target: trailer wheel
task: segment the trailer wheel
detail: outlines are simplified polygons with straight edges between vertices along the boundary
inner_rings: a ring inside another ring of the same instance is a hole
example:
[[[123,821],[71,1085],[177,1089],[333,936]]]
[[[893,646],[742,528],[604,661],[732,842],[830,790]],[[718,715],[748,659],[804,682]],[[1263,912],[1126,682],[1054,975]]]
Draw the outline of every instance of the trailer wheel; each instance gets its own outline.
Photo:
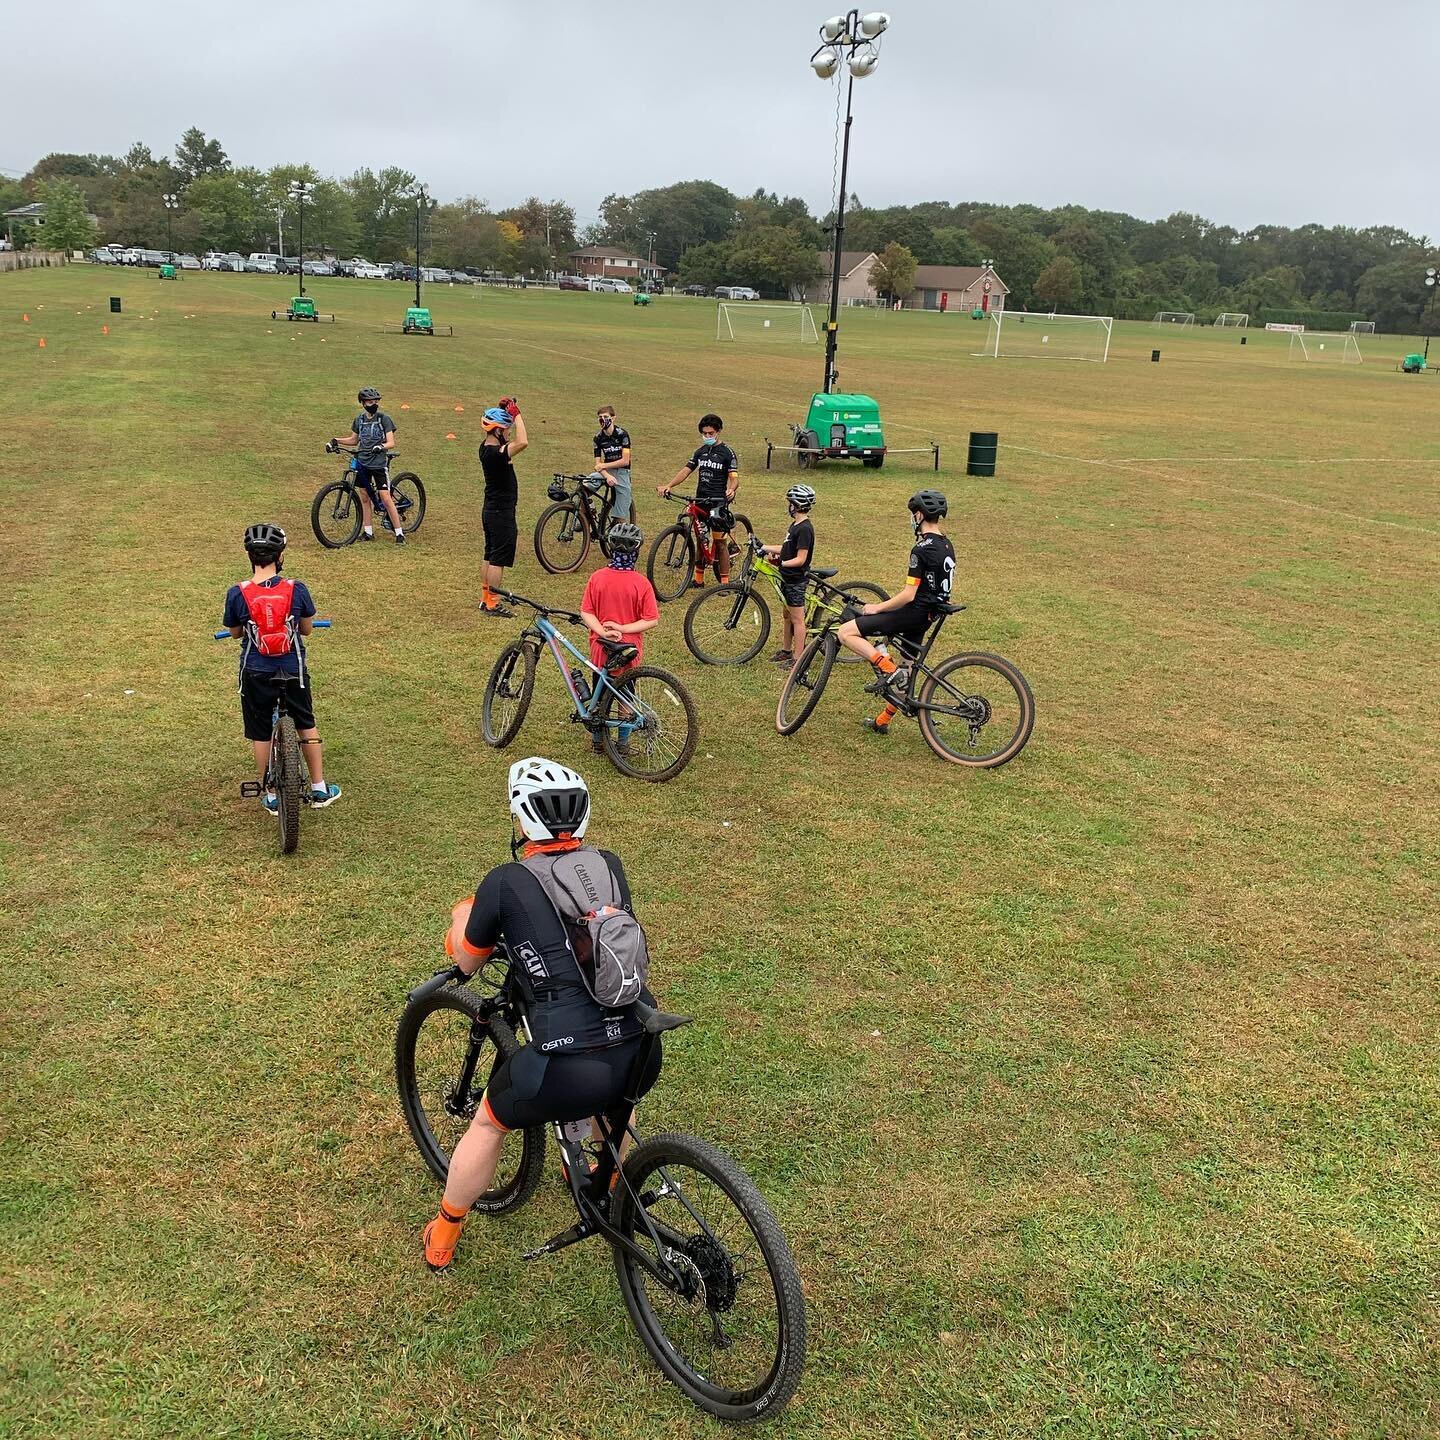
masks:
[[[862,464],[867,468],[879,469],[883,465],[884,457],[883,453],[878,455],[869,455],[862,457]]]

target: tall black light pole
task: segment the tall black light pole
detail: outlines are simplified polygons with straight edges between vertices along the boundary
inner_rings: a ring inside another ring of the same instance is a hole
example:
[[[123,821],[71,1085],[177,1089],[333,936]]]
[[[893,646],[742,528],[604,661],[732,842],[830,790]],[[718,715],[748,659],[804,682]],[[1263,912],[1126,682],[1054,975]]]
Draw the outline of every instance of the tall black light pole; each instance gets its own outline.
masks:
[[[421,217],[426,198],[423,184],[416,192],[415,250],[416,254],[415,271],[415,304],[418,309],[421,305]]]
[[[1426,271],[1425,283],[1429,291],[1428,299],[1421,310],[1420,323],[1423,324],[1424,313],[1433,307],[1436,297],[1440,292],[1440,275],[1435,267],[1429,267]],[[1428,353],[1430,337],[1427,333],[1425,337],[1424,357],[1428,365]]]
[[[829,317],[826,329],[823,392],[832,394],[836,381],[836,360],[839,294],[844,216],[848,176],[848,154],[852,117],[853,81],[873,73],[878,63],[879,49],[875,42],[888,28],[891,19],[885,12],[873,12],[862,15],[855,9],[847,14],[830,18],[820,28],[821,45],[811,57],[810,65],[821,80],[831,80],[844,60],[849,71],[838,199],[834,232]]]
[[[180,200],[179,195],[172,193],[166,193],[162,197],[166,212],[167,232],[167,254],[173,257],[172,224],[173,211],[179,208]]]
[[[303,234],[304,203],[316,186],[312,183],[294,179],[289,182],[288,193],[298,204],[298,230],[297,255],[300,276],[299,293],[302,298],[305,293],[304,281]]]

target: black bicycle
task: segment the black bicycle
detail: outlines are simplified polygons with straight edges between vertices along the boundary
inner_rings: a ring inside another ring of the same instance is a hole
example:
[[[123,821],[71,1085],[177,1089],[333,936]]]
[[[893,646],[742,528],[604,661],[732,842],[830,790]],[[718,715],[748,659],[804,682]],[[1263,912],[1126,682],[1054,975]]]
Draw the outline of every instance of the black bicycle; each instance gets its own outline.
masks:
[[[633,1115],[640,1082],[660,1035],[689,1022],[644,1006],[639,1008],[646,1032],[624,1093],[633,1114],[623,1129],[598,1116],[599,1130],[587,1147],[585,1121],[552,1126],[577,1222],[523,1257],[533,1261],[598,1235],[610,1246],[627,1314],[640,1340],[666,1378],[701,1409],[721,1419],[746,1423],[776,1415],[794,1394],[803,1372],[807,1341],[806,1308],[800,1276],[775,1216],[754,1184],[731,1157],[703,1139],[673,1132],[639,1137]],[[407,1126],[430,1172],[444,1184],[452,1151],[479,1108],[485,1085],[502,1060],[518,1052],[526,1030],[521,998],[503,944],[469,983],[457,967],[447,968],[409,993],[394,1042],[397,1083]],[[506,1141],[494,1184],[471,1208],[489,1216],[510,1213],[530,1199],[541,1181],[547,1128],[539,1124],[513,1132]],[[627,1137],[633,1147],[620,1159]]]
[[[314,497],[311,512],[312,529],[320,543],[327,548],[341,548],[356,542],[361,532],[364,517],[359,492],[362,487],[369,493],[377,522],[387,531],[393,533],[394,527],[366,470],[361,465],[361,456],[371,453],[329,444],[325,452],[347,456],[349,462],[342,478],[323,485]],[[412,534],[420,528],[425,515],[426,493],[420,477],[412,472],[402,472],[390,478],[390,491],[406,535]],[[398,457],[398,451],[387,451],[387,461]]]
[[[543,568],[552,573],[571,573],[583,563],[593,541],[609,559],[608,533],[614,497],[613,488],[586,475],[570,475],[555,473],[546,493],[553,502],[539,517],[534,532],[535,553]]]
[[[725,501],[700,501],[694,496],[677,495],[672,491],[670,498],[681,500],[685,505],[676,522],[656,535],[647,560],[647,574],[661,603],[679,598],[692,585],[695,568],[713,569],[718,580],[720,546],[725,546],[732,558],[748,546],[754,535],[753,526],[746,515],[730,511]]]
[[[965,605],[943,604],[917,645],[901,638],[887,642],[898,667],[894,675],[868,686],[905,716],[918,718],[922,735],[934,753],[948,762],[979,768],[995,768],[1014,758],[1028,741],[1034,725],[1034,699],[1024,675],[1004,657],[979,652],[950,656],[932,669],[925,662],[947,618],[966,609]],[[781,735],[794,735],[814,711],[830,677],[840,646],[834,621],[810,642],[787,677],[777,708],[776,727]]]

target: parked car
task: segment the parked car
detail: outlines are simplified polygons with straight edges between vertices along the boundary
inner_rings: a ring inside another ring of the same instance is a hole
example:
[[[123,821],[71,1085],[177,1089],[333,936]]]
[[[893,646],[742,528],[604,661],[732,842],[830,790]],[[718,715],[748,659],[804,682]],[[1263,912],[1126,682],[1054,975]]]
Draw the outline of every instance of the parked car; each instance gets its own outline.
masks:
[[[334,269],[329,262],[322,260],[305,260],[303,264],[303,273],[308,276],[330,276],[334,274]]]
[[[421,279],[426,283],[448,283],[450,279],[450,271],[433,267],[421,267]]]
[[[269,262],[272,268],[268,273],[274,273],[278,268],[278,264],[282,257],[278,254],[267,252],[252,252],[248,258],[251,262]]]
[[[223,268],[227,268],[225,262],[225,257],[221,252],[209,251],[201,258],[201,269],[209,271],[217,271]]]
[[[561,275],[558,280],[558,285],[561,290],[587,291],[591,288],[586,277],[571,275]]]
[[[407,263],[397,261],[390,264],[388,271],[389,279],[413,282],[416,275],[415,267]]]
[[[621,279],[610,277],[590,277],[588,281],[588,288],[593,292],[616,293],[632,294],[632,288],[629,283]]]
[[[355,263],[353,273],[356,278],[375,279],[381,279],[388,278],[388,270],[378,265],[365,261],[359,261]]]
[[[116,255],[110,250],[102,247],[90,250],[89,258],[93,263],[106,264],[112,265],[118,263]]]
[[[704,297],[710,294],[706,286],[694,284],[690,284],[681,288],[677,293],[688,296]]]
[[[300,262],[298,258],[293,256],[281,256],[276,262],[276,271],[281,274],[298,275],[300,271]]]
[[[353,278],[355,274],[355,262],[351,260],[338,260],[332,261],[332,273],[337,276]]]
[[[175,262],[181,269],[193,271],[202,269],[200,260],[193,255],[188,253],[179,255]]]
[[[244,268],[247,273],[277,274],[278,270],[275,257],[268,256],[252,257],[244,263]]]
[[[471,276],[463,270],[452,270],[450,273],[450,278],[453,283],[469,285],[476,283],[472,276]]]
[[[745,286],[721,286],[716,288],[715,293],[716,298],[737,301],[760,300],[759,291]]]

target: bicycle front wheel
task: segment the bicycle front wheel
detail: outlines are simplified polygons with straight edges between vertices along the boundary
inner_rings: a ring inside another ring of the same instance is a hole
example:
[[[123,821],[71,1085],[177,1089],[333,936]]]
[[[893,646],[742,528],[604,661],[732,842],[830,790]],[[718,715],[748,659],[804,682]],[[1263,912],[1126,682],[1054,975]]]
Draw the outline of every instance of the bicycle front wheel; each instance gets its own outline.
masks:
[[[317,493],[312,504],[311,517],[312,529],[318,541],[326,548],[341,548],[354,542],[359,535],[362,523],[362,511],[355,488],[346,480],[328,482]]]
[[[698,719],[693,700],[678,679],[661,669],[642,666],[631,670],[615,684],[618,690],[608,690],[602,704],[601,719],[606,722],[602,731],[603,748],[613,764],[625,775],[655,783],[667,781],[682,772],[692,757],[698,738]]]
[[[974,653],[951,656],[926,676],[917,697],[921,733],[936,755],[948,762],[980,768],[995,768],[1014,758],[1027,742],[1034,725],[1034,700],[1025,677],[1010,661],[995,655]]]
[[[692,654],[705,665],[741,665],[753,660],[763,647],[771,629],[771,614],[763,599],[752,590],[739,583],[729,583],[718,588],[702,591],[689,606],[684,621],[685,641]]]
[[[782,735],[792,735],[804,724],[820,700],[834,664],[839,646],[833,630],[826,630],[809,642],[799,660],[787,675],[776,711],[776,729]]]
[[[412,472],[403,472],[391,480],[391,494],[400,517],[402,527],[408,536],[420,528],[426,512],[426,493],[420,478]],[[394,530],[382,506],[379,510],[387,530]]]
[[[853,601],[857,605],[887,600],[890,596],[883,588],[871,582],[859,581],[845,581],[837,584],[835,588],[842,593],[847,602]],[[837,655],[837,663],[844,665],[869,663],[861,656],[842,646]]]
[[[447,1178],[451,1154],[477,1112],[485,1086],[502,1061],[520,1050],[514,1031],[500,1018],[481,1019],[480,998],[457,986],[408,1005],[397,1028],[395,1047],[396,1080],[407,1127],[428,1169],[443,1184]],[[545,1126],[536,1124],[507,1136],[493,1185],[470,1208],[497,1215],[518,1208],[533,1194],[541,1178],[545,1146]]]
[[[482,734],[485,742],[495,748],[502,748],[512,741],[522,725],[532,699],[537,655],[531,647],[517,640],[501,652],[492,670],[482,702]]]
[[[664,603],[678,598],[691,585],[695,560],[695,548],[689,527],[677,524],[660,531],[652,545],[647,562],[647,574],[660,602]]]
[[[688,1134],[661,1134],[644,1139],[626,1159],[611,1214],[616,1228],[670,1280],[665,1283],[621,1247],[614,1250],[618,1281],[629,1317],[640,1339],[665,1376],[703,1411],[727,1421],[756,1421],[777,1414],[798,1388],[806,1357],[807,1317],[801,1278],[776,1218],[752,1181],[726,1153]]]
[[[560,502],[550,506],[541,515],[534,530],[534,546],[537,558],[544,569],[551,573],[570,573],[583,563],[590,546],[589,528],[579,505],[574,502]]]
[[[271,764],[279,803],[278,814],[282,853],[289,854],[295,852],[299,842],[302,787],[302,769],[301,748],[295,724],[290,715],[284,714],[280,718],[272,743],[273,750]]]

